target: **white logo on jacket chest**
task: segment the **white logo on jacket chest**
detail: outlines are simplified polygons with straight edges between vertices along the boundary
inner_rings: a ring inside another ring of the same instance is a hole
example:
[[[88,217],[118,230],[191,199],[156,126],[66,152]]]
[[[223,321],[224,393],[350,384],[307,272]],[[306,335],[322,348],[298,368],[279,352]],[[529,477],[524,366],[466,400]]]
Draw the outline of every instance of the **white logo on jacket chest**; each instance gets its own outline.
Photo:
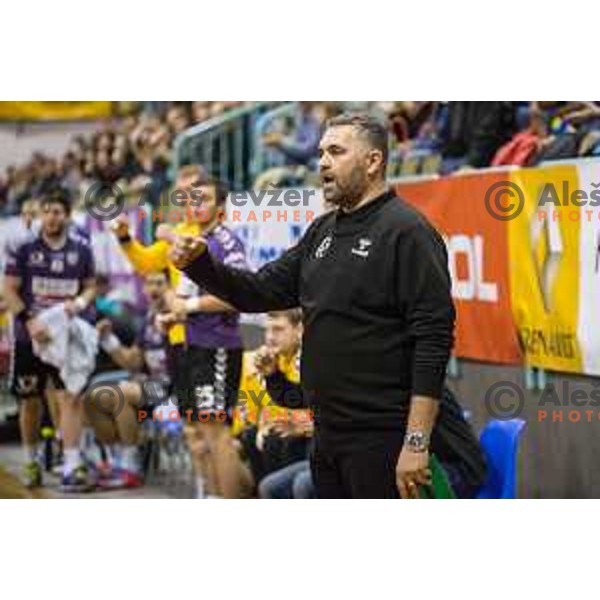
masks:
[[[315,252],[315,257],[320,259],[326,254],[332,243],[333,239],[331,235],[327,235],[321,242]]]
[[[363,258],[369,257],[369,250],[372,243],[371,239],[365,238],[360,238],[357,243],[356,247],[352,248],[351,251],[354,254]]]

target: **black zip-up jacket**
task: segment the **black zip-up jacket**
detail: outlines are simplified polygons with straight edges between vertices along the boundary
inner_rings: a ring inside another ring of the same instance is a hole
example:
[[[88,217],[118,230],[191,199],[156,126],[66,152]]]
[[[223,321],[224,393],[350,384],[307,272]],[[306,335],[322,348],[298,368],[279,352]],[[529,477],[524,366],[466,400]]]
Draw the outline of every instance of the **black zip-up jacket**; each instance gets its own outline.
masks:
[[[287,309],[299,306],[303,309],[304,329],[301,372],[302,386],[315,413],[320,433],[405,429],[411,395],[416,394],[441,399],[447,363],[453,342],[455,312],[450,292],[451,284],[447,264],[447,254],[442,238],[420,213],[389,191],[351,213],[334,211],[321,216],[312,224],[298,244],[255,273],[228,267],[216,261],[206,252],[185,269],[186,274],[194,281],[243,312],[262,312]]]

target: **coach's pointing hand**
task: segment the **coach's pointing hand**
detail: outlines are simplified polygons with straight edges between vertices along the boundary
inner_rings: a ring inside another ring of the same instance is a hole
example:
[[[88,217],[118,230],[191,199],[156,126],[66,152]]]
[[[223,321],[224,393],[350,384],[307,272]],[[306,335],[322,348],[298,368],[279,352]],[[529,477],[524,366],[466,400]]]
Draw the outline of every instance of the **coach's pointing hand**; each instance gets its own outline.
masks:
[[[207,246],[204,238],[187,235],[185,236],[179,236],[172,247],[169,254],[171,260],[177,269],[182,269],[186,267],[202,254],[205,252]]]

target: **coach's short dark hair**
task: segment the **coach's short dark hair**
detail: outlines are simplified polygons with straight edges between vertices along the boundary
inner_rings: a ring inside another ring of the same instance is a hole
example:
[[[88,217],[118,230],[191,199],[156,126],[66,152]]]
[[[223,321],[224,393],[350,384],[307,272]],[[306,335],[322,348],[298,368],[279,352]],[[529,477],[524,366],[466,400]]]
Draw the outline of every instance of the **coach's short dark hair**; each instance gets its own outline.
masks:
[[[382,152],[384,164],[386,164],[388,159],[388,132],[387,125],[374,115],[364,112],[346,112],[327,120],[327,127],[343,126],[348,125],[355,127],[365,136],[372,147]]]

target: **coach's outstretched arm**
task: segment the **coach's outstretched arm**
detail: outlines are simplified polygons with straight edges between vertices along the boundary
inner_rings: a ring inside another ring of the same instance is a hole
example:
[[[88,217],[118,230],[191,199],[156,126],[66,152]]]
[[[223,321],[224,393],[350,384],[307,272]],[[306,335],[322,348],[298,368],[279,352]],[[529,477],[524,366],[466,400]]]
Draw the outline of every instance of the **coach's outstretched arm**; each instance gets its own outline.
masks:
[[[280,258],[265,265],[256,273],[224,265],[213,259],[207,250],[205,240],[197,237],[181,236],[171,250],[170,257],[176,267],[184,271],[191,280],[216,296],[228,302],[241,312],[255,313],[294,308],[299,305],[299,284],[304,238],[295,246],[285,252]]]

